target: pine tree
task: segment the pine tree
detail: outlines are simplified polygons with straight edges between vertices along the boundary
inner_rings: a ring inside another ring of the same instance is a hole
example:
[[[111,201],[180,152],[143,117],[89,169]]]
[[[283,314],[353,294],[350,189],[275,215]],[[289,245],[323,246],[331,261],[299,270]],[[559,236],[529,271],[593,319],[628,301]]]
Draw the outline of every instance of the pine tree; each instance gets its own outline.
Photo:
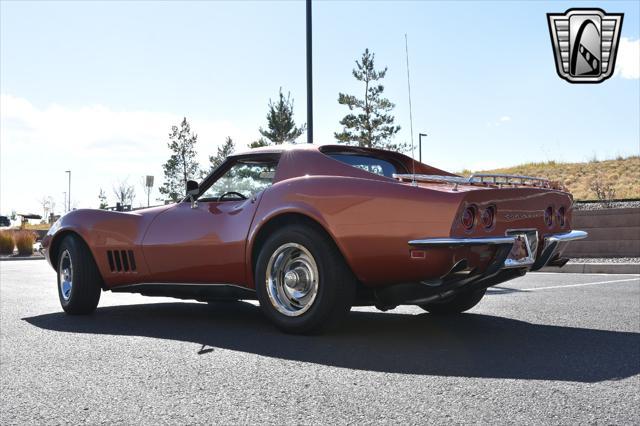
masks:
[[[340,122],[343,127],[343,131],[334,133],[335,138],[341,143],[357,145],[363,147],[382,148],[397,151],[405,151],[407,148],[406,144],[397,144],[391,143],[391,139],[399,132],[400,126],[394,126],[394,117],[390,113],[395,105],[387,99],[381,96],[384,90],[384,86],[377,82],[385,77],[387,70],[387,66],[382,70],[376,70],[374,66],[375,54],[366,49],[360,61],[356,61],[356,67],[352,71],[353,76],[359,81],[364,82],[364,99],[359,99],[353,95],[339,93],[338,101],[340,105],[346,105],[350,111],[360,111],[356,114],[352,112],[346,115]]]
[[[269,142],[263,137],[261,137],[247,146],[250,148],[257,148],[267,146],[269,145]]]
[[[234,153],[235,149],[235,144],[232,139],[229,135],[225,140],[225,143],[217,148],[217,152],[216,155],[209,156],[209,160],[211,165],[210,172],[222,164],[227,157]]]
[[[103,189],[101,187],[100,189],[99,195],[98,197],[100,202],[99,207],[99,209],[106,209],[108,206],[107,201],[107,197]]]
[[[300,127],[296,127],[293,117],[293,111],[294,103],[290,96],[290,92],[285,99],[280,87],[278,102],[274,104],[271,99],[269,100],[267,117],[267,130],[263,130],[262,126],[259,130],[260,134],[269,141],[265,145],[273,144],[294,143],[296,139],[302,135],[306,129],[306,123]],[[254,147],[254,144],[263,142],[262,138],[249,146]]]
[[[196,151],[195,146],[197,142],[197,135],[191,132],[191,128],[185,116],[179,127],[173,125],[169,138],[168,146],[172,153],[169,159],[163,166],[165,182],[159,189],[159,192],[174,202],[178,201],[184,196],[185,192],[186,181],[196,178],[199,174],[199,168],[196,158]]]

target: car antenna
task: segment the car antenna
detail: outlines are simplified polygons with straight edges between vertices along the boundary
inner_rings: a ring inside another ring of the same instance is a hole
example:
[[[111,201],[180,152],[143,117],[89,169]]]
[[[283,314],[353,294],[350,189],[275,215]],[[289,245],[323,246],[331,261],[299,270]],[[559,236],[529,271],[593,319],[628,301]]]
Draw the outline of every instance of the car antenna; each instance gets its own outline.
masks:
[[[415,170],[414,147],[413,129],[412,112],[411,94],[410,81],[409,64],[408,43],[408,38],[405,32],[405,49],[406,57],[407,77],[407,81],[409,101],[410,130],[411,138],[412,165],[412,186],[417,186]]]

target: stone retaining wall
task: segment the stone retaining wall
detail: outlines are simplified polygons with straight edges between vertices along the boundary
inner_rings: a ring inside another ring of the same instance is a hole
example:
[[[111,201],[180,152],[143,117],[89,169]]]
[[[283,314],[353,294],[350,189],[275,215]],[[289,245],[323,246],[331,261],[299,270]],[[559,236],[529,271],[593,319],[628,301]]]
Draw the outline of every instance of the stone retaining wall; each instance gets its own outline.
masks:
[[[573,219],[572,228],[589,232],[588,238],[570,243],[562,256],[580,258],[594,257],[598,258],[605,257],[640,257],[640,208],[614,208],[601,210],[587,210],[573,211]]]

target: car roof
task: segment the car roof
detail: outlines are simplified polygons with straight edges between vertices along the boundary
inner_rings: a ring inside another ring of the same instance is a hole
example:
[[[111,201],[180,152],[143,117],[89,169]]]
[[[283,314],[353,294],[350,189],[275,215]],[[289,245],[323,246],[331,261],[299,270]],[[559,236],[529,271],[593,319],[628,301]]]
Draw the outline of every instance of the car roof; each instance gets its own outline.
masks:
[[[405,159],[410,159],[403,154],[391,151],[380,149],[346,145],[330,144],[322,145],[303,143],[298,144],[286,144],[272,145],[256,148],[246,150],[235,153],[231,156],[242,156],[261,153],[268,154],[278,154],[290,151],[319,151],[325,153],[360,153],[366,155],[375,155],[385,157],[401,157]]]
[[[286,151],[297,150],[317,150],[319,145],[307,144],[280,144],[278,145],[272,145],[261,147],[248,149],[243,151],[236,152],[231,156],[241,156],[262,153],[268,154],[281,153]]]
[[[379,158],[402,164],[405,169],[409,170],[416,166],[416,171],[425,174],[454,175],[453,174],[418,161],[402,153],[382,149],[336,144],[331,144],[321,145],[315,144],[302,143],[298,144],[287,144],[273,145],[251,149],[236,153],[230,156],[230,158],[246,156],[267,154],[279,155],[285,152],[316,152],[324,154],[360,154]]]

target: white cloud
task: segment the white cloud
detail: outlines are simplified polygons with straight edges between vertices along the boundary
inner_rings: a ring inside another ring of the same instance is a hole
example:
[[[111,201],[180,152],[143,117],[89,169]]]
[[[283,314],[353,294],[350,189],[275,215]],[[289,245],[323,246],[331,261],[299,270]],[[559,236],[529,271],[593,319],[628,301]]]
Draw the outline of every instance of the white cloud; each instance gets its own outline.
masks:
[[[143,175],[151,174],[156,177],[156,187],[162,183],[162,165],[170,155],[166,144],[171,126],[179,123],[183,116],[172,113],[140,111],[118,111],[102,105],[71,107],[53,104],[40,109],[24,98],[2,94],[0,100],[1,179],[0,184],[1,199],[0,212],[7,212],[11,210],[38,212],[38,200],[44,196],[52,196],[57,200],[58,212],[63,206],[63,191],[67,190],[65,170],[72,169],[72,200],[80,207],[96,207],[99,188],[103,188],[113,202],[112,185],[120,180],[128,179],[129,183],[135,185],[139,200],[143,198],[139,181]],[[232,136],[240,148],[249,141],[252,135],[241,131],[231,122],[189,117],[192,128],[199,136],[198,149],[203,165],[226,136]],[[153,199],[159,195],[154,191]]]
[[[486,122],[486,126],[490,128],[494,127],[498,127],[506,123],[511,121],[512,119],[511,117],[507,115],[503,115],[494,121]]]
[[[616,64],[615,74],[627,79],[640,79],[640,39],[632,40],[626,37],[621,37],[618,49]]]

